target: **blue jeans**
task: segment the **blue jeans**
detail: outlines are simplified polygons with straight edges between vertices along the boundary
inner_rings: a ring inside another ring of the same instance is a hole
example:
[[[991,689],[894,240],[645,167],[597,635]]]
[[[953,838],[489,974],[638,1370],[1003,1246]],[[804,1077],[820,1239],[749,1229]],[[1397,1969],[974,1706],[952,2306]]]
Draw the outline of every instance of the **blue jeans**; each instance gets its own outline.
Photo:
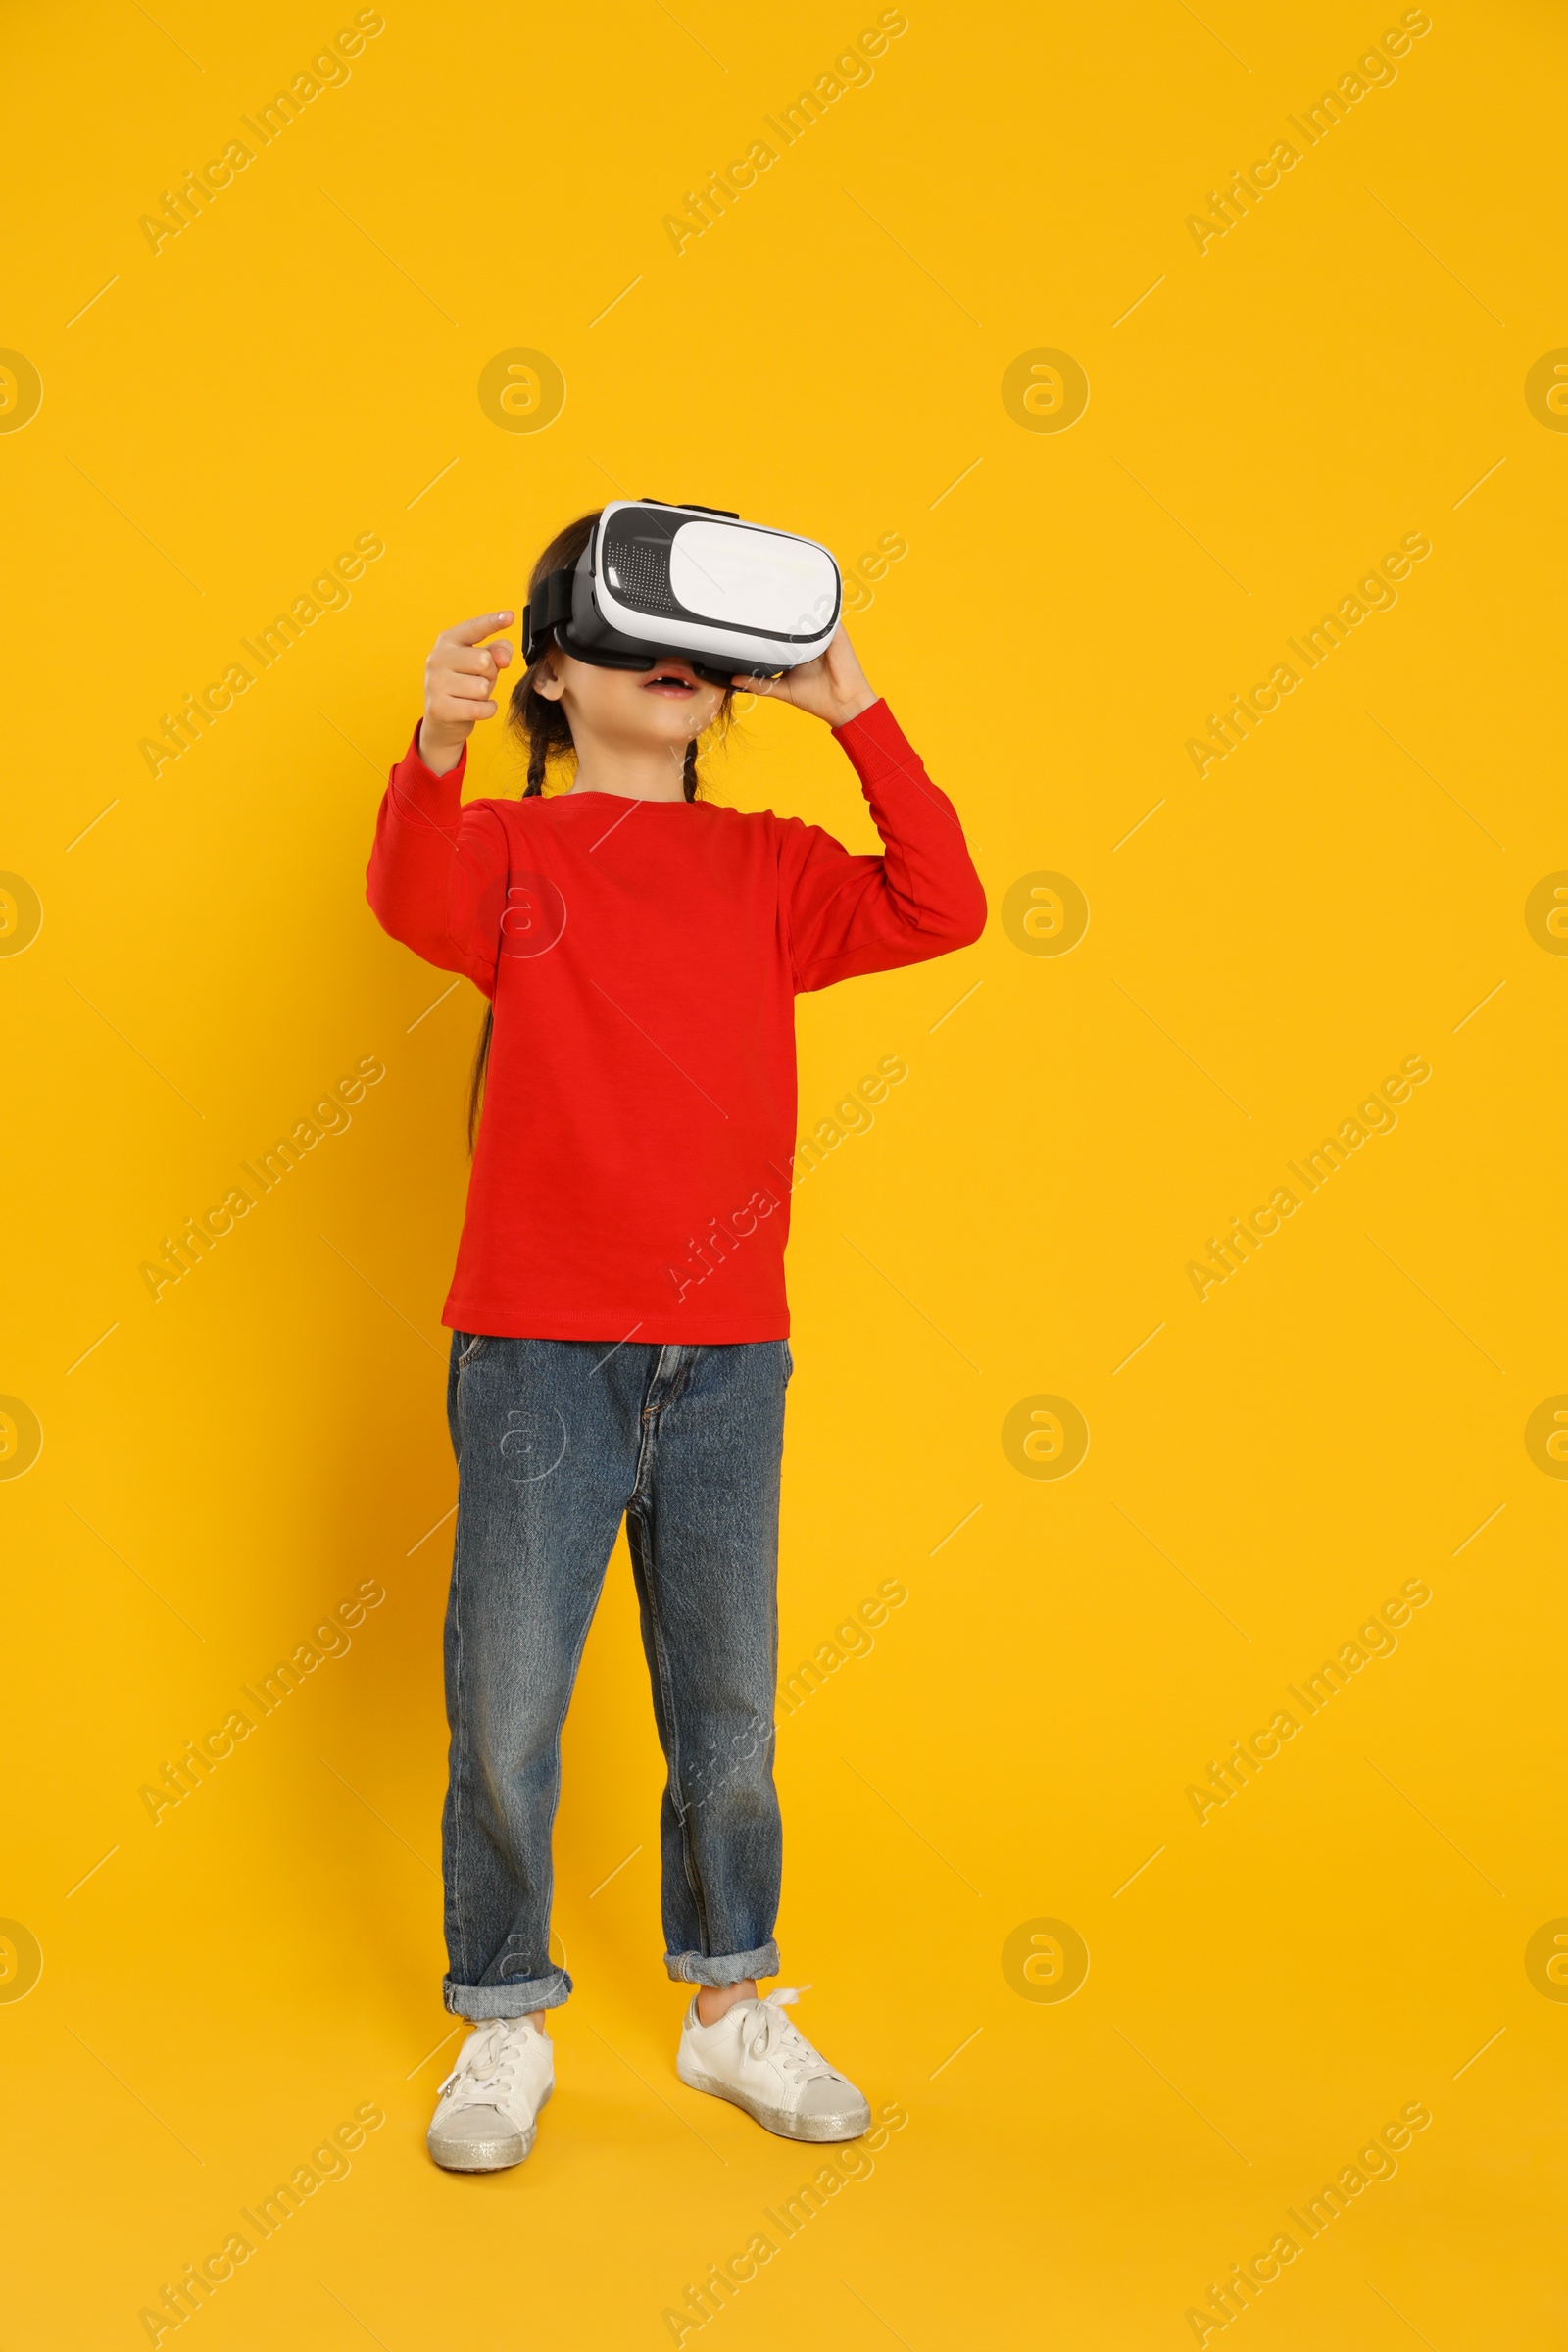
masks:
[[[565,2002],[571,1979],[549,1959],[553,1824],[560,1788],[560,1736],[592,1617],[624,1514],[659,1731],[667,1768],[661,1822],[665,1964],[670,1978],[713,1986],[779,1971],[774,1930],[781,1869],[781,1825],[773,1779],[778,1506],[785,1394],[793,1364],[787,1341],[710,1345],[591,1343],[453,1334],[448,1415],[459,1465],[458,1520],[445,1641],[450,1780],[443,1820],[448,2011],[464,2017],[518,2016]]]

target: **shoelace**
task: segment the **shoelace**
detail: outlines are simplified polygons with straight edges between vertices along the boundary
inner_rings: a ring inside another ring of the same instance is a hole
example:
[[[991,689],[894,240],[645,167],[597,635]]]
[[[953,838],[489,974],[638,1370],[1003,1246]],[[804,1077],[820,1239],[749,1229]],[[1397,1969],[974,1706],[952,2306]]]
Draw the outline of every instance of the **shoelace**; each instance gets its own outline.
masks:
[[[780,1987],[764,1999],[735,2004],[735,2014],[750,2010],[751,2020],[741,2023],[741,2036],[748,2055],[755,2059],[771,2058],[779,2062],[792,2082],[799,2083],[834,2075],[834,2070],[783,2013],[785,2006],[794,2004],[806,1988]]]
[[[491,2020],[475,2032],[465,2044],[455,2067],[437,2095],[443,2097],[460,2085],[472,2096],[472,2104],[501,2103],[510,2093],[520,2057],[518,2031],[522,2021]]]

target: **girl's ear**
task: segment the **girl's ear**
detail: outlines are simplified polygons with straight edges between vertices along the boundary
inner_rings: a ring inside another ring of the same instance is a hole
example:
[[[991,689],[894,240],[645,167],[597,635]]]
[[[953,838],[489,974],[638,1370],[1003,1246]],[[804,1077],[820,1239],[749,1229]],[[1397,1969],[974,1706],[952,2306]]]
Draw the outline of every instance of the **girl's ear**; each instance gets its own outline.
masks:
[[[560,700],[564,691],[564,683],[554,666],[553,650],[547,650],[543,659],[540,662],[533,680],[533,691],[543,698],[554,702]]]

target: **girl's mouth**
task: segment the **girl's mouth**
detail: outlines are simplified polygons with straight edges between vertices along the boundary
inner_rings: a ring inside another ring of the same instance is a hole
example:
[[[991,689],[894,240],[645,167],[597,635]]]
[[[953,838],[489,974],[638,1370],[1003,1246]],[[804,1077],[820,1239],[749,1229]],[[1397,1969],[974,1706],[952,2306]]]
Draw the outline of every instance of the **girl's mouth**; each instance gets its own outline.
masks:
[[[691,699],[698,692],[698,681],[694,673],[681,663],[661,666],[645,684],[641,690],[659,695],[666,699]]]

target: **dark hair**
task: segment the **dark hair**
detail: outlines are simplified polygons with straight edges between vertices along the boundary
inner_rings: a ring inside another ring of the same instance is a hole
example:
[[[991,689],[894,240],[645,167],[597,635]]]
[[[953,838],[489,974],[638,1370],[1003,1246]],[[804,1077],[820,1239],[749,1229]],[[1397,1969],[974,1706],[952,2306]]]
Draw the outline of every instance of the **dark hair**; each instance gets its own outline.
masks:
[[[573,740],[564,703],[537,693],[536,683],[547,657],[543,653],[516,680],[510,698],[509,726],[525,740],[529,753],[523,797],[542,797],[550,767],[574,756]],[[537,558],[529,577],[528,594],[531,601],[550,573],[574,565],[590,542],[601,511],[596,510],[576,518],[558,532]],[[484,1091],[493,1028],[493,1004],[487,1004],[477,1044],[470,1084],[467,1117],[468,1148],[473,1152]],[[686,750],[683,778],[685,799],[691,803],[699,794],[698,751],[695,737]],[[730,718],[732,690],[726,688],[716,720],[722,728]]]

